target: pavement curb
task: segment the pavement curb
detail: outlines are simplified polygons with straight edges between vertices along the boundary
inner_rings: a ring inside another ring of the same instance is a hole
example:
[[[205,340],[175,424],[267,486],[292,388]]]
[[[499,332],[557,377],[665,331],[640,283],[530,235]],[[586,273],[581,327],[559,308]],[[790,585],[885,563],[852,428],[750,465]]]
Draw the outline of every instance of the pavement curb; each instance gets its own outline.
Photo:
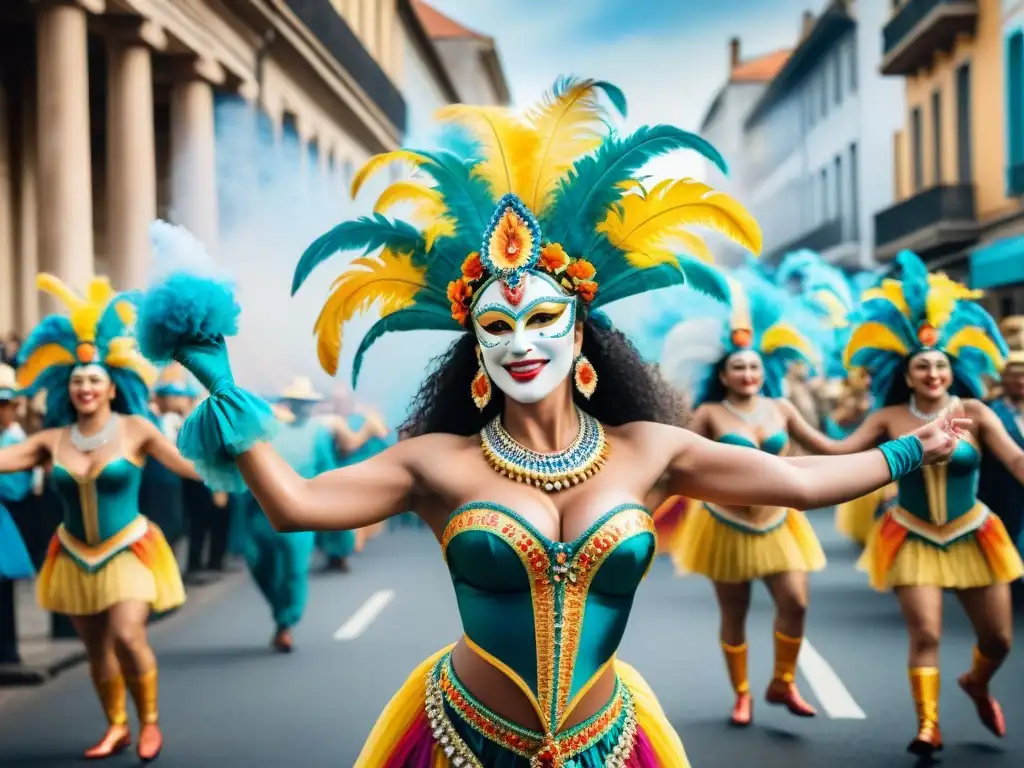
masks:
[[[36,687],[43,686],[65,672],[76,667],[88,658],[83,647],[76,647],[59,656],[49,663],[39,665],[17,664],[0,664],[0,688]],[[183,606],[163,614],[155,615],[151,620],[149,628],[150,636],[175,623],[175,619],[189,615],[194,610],[218,599],[235,587],[244,577],[244,571],[229,571],[220,580],[201,586],[188,598]]]

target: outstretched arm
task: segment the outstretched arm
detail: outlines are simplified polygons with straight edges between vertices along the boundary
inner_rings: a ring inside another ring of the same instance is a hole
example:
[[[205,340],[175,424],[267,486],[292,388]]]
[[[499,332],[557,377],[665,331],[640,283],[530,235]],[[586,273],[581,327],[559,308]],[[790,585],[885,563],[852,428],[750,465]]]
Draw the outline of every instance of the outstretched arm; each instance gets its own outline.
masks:
[[[785,458],[743,448],[715,443],[683,430],[661,427],[662,435],[654,440],[669,444],[671,459],[669,470],[674,491],[682,495],[733,506],[778,506],[808,509],[830,506],[857,498],[886,485],[922,463],[930,463],[948,457],[955,443],[957,433],[970,423],[965,418],[941,422],[937,420],[917,431],[914,436],[887,443],[880,449],[845,456]]]
[[[1019,483],[1024,484],[1024,453],[1009,434],[996,414],[986,405],[980,401],[970,400],[965,403],[965,410],[977,426],[981,442],[1006,468],[1016,478]]]
[[[816,454],[831,456],[858,453],[875,447],[887,437],[886,416],[884,411],[877,411],[869,415],[861,425],[851,434],[840,440],[831,439],[808,423],[794,406],[788,401],[780,399],[775,401],[784,417],[787,430],[792,439]]]
[[[155,459],[172,472],[186,479],[201,480],[192,463],[185,459],[174,445],[157,427],[144,417],[132,417],[132,426],[140,435],[140,452]]]
[[[412,499],[417,482],[416,459],[419,444],[433,435],[401,442],[365,461],[321,474],[309,480],[302,478],[268,443],[261,443],[237,457],[236,463],[247,485],[272,524],[279,531],[356,529],[374,524],[413,508]]]
[[[0,473],[9,473],[30,470],[46,462],[50,457],[53,438],[56,430],[44,430],[33,435],[21,442],[4,448],[0,448]]]

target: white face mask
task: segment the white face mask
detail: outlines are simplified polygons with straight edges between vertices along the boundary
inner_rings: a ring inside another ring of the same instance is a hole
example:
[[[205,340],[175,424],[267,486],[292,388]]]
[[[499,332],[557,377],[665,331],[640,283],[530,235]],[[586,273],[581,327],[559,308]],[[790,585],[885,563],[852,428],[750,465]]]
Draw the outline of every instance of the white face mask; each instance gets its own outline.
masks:
[[[481,294],[473,310],[474,328],[480,347],[484,368],[493,382],[506,396],[519,403],[530,404],[542,400],[570,375],[575,356],[575,337],[576,309],[575,298],[567,295],[551,279],[529,272],[524,278],[527,282],[523,297],[517,306],[513,306],[506,297],[499,281],[492,282]]]

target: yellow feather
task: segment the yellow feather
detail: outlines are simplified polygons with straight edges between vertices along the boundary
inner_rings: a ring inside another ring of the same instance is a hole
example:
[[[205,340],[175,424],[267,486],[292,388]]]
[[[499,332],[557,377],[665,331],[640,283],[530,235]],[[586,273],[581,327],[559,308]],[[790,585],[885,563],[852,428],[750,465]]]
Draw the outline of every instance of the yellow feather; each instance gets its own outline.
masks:
[[[37,276],[37,287],[65,304],[69,311],[69,320],[76,335],[83,342],[95,342],[96,326],[104,311],[116,294],[107,277],[93,277],[87,286],[85,299],[79,296],[56,276],[43,272]]]
[[[753,331],[749,299],[741,283],[729,276],[724,276],[730,290],[730,305],[731,309],[730,320],[730,330],[736,330],[741,329]]]
[[[954,334],[946,344],[946,350],[949,355],[957,356],[964,347],[969,347],[984,353],[991,361],[998,371],[1004,363],[1003,355],[994,341],[981,329],[977,327],[966,327]]]
[[[153,387],[158,377],[158,370],[142,356],[137,347],[134,338],[128,337],[122,337],[113,340],[109,346],[107,355],[104,361],[106,365],[131,371],[140,377],[148,387]]]
[[[865,322],[856,328],[852,334],[844,353],[844,366],[849,368],[851,360],[855,353],[865,348],[875,349],[892,352],[901,355],[909,355],[909,350],[890,328],[878,322]]]
[[[848,326],[849,322],[847,318],[847,310],[835,294],[828,290],[818,290],[813,297],[824,306],[829,311],[829,321],[834,328],[844,328]]]
[[[42,346],[35,350],[29,357],[18,369],[16,373],[16,379],[19,388],[26,388],[32,385],[41,373],[56,365],[73,365],[77,361],[72,353],[59,344],[51,343]]]
[[[70,288],[58,277],[49,273],[39,273],[36,278],[36,284],[38,289],[50,295],[63,303],[66,308],[71,311],[85,304],[85,301]]]
[[[768,355],[781,348],[787,347],[798,351],[811,361],[817,363],[818,359],[818,352],[808,339],[795,328],[789,324],[780,322],[772,326],[763,333],[761,339],[761,353]]]
[[[134,324],[137,315],[135,306],[128,301],[119,301],[115,306],[115,310],[121,320],[125,325],[130,327]]]
[[[531,167],[533,175],[528,197],[523,198],[528,207],[539,216],[544,211],[557,184],[578,159],[601,145],[605,131],[605,111],[601,106],[598,93],[594,87],[594,80],[580,82],[556,97],[548,96],[544,103],[529,112],[527,118],[539,137],[536,161]]]
[[[488,182],[496,198],[512,192],[525,201],[530,197],[537,164],[537,150],[540,145],[539,135],[528,125],[521,121],[506,107],[483,107],[455,104],[443,107],[436,112],[436,119],[460,125],[472,133],[482,148],[484,157],[473,169],[474,173]]]
[[[360,189],[370,176],[394,162],[405,162],[416,168],[420,167],[427,159],[418,153],[410,150],[396,150],[372,156],[359,170],[353,178],[351,189],[351,195],[354,200]]]
[[[762,242],[760,227],[750,214],[734,199],[692,179],[666,180],[658,183],[645,197],[637,194],[627,194],[612,207],[597,229],[607,235],[612,244],[626,252],[626,257],[634,266],[642,268],[652,266],[651,251],[657,252],[664,242],[692,226],[701,226],[713,229],[728,237],[756,255],[760,253]]]
[[[880,286],[868,289],[862,294],[862,301],[867,301],[871,299],[883,299],[889,301],[900,312],[909,319],[911,315],[911,310],[904,296],[901,282],[893,279],[884,279]]]
[[[928,275],[929,288],[926,299],[926,313],[929,325],[935,328],[942,328],[950,317],[959,300],[974,300],[982,297],[983,292],[979,290],[972,290],[953,280],[943,273],[932,273]]]
[[[323,369],[332,375],[336,373],[341,346],[343,325],[359,313],[364,312],[377,302],[382,317],[413,304],[417,293],[426,285],[426,267],[414,265],[411,254],[398,253],[385,249],[376,257],[362,257],[354,260],[349,268],[333,283],[331,292],[315,324],[314,332],[317,337],[318,356]]]
[[[441,195],[436,189],[414,181],[400,181],[392,184],[382,192],[374,207],[374,213],[384,214],[395,205],[408,204],[413,207],[412,218],[423,226],[426,249],[429,253],[437,237],[450,236],[455,235],[455,223],[447,215],[448,209]]]

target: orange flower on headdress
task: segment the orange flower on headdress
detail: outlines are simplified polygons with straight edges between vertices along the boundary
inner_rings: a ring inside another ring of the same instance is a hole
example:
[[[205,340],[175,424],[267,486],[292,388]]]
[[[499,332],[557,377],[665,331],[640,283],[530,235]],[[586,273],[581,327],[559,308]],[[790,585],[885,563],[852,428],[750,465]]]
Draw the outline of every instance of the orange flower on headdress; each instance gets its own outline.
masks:
[[[752,345],[753,335],[750,329],[742,328],[732,330],[731,337],[732,344],[738,348],[748,348]]]
[[[483,275],[484,271],[479,252],[472,252],[464,261],[461,268],[462,277],[468,282],[472,282],[480,279]]]
[[[938,332],[932,325],[924,324],[918,329],[918,339],[923,346],[927,347],[931,347],[935,346],[938,340]]]
[[[526,267],[534,253],[534,237],[526,223],[515,210],[508,206],[502,215],[488,244],[488,256],[491,264],[502,270],[513,270]]]
[[[561,245],[557,243],[550,243],[542,248],[539,263],[540,267],[552,274],[556,274],[562,271],[569,263],[569,258]]]
[[[584,280],[576,282],[575,286],[575,290],[578,296],[585,302],[591,302],[595,298],[598,287],[597,283],[591,280]]]
[[[567,269],[567,273],[575,281],[589,281],[595,276],[596,272],[595,268],[589,261],[582,259],[577,259],[570,264]]]
[[[447,290],[447,297],[451,303],[451,307],[452,317],[461,324],[465,324],[473,293],[472,287],[462,278],[449,282]]]

